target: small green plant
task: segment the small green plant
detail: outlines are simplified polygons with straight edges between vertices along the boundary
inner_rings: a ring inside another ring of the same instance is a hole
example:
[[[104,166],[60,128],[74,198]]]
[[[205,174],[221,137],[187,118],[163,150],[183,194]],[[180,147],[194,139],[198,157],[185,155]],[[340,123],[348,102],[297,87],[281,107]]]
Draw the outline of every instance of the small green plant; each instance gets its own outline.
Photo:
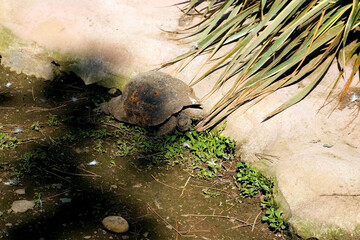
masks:
[[[245,163],[239,162],[238,165],[237,181],[240,185],[240,195],[244,197],[252,197],[260,192],[264,194],[268,193],[272,191],[273,184],[273,180],[269,179],[268,179],[257,172],[255,168],[251,168],[249,164],[250,163]]]
[[[118,150],[118,151],[115,152],[114,156],[117,157],[123,157],[127,156],[133,152],[134,148],[134,146],[133,146],[128,143],[121,140],[118,140],[116,146]]]
[[[236,183],[239,188],[241,197],[252,197],[260,193],[263,195],[263,199],[261,202],[261,207],[267,211],[264,217],[263,215],[262,221],[269,223],[269,228],[275,231],[280,231],[286,229],[286,226],[282,217],[282,213],[276,209],[276,205],[273,197],[273,193],[274,181],[265,177],[259,173],[257,171],[255,168],[251,168],[249,163],[238,162],[237,175]]]
[[[274,209],[273,207],[266,209],[266,213],[265,216],[262,217],[262,221],[268,223],[270,228],[271,229],[275,231],[279,231],[287,229],[282,216],[282,212]]]
[[[33,157],[33,153],[29,152],[26,152],[22,158],[21,160],[22,164],[22,170],[26,173],[30,173],[33,167],[35,167],[35,163],[33,162],[32,161]]]
[[[37,121],[33,123],[30,128],[32,130],[39,131],[41,127],[39,121]]]
[[[216,197],[220,195],[220,192],[216,191],[213,191],[209,189],[204,189],[203,192],[206,196],[207,197]]]
[[[34,200],[33,200],[36,208],[37,207],[42,207],[43,203],[42,196],[41,198],[41,193],[37,192],[35,192],[34,195]]]
[[[116,163],[115,160],[111,160],[110,163],[110,167],[109,165],[110,168],[115,167],[116,167]]]
[[[60,120],[58,119],[57,115],[54,115],[50,113],[49,116],[48,122],[49,126],[58,126],[60,124]]]
[[[90,137],[92,139],[103,139],[109,137],[113,137],[114,135],[114,134],[109,132],[105,129],[91,129],[93,130],[84,131],[86,130],[81,131],[81,135],[84,137]]]
[[[59,137],[55,138],[51,138],[51,136],[49,136],[50,140],[50,146],[53,147],[58,147],[62,145],[63,144],[69,144],[73,143],[76,139],[76,137],[72,134],[71,133],[67,133],[66,135]]]
[[[18,142],[17,137],[12,137],[5,133],[0,133],[0,150],[2,150],[6,148],[8,149],[12,149],[16,147],[18,144]]]
[[[15,168],[12,174],[11,179],[8,183],[9,185],[13,185],[16,186],[20,184],[20,180],[22,176],[22,173],[16,169]]]
[[[97,152],[101,154],[104,153],[106,153],[106,151],[103,146],[103,141],[100,139],[98,139],[95,144],[95,147],[93,149]]]
[[[30,173],[37,169],[38,169],[37,164],[38,161],[42,161],[46,159],[47,157],[46,152],[45,152],[40,149],[36,149],[35,151],[31,152],[26,152],[20,160],[21,164],[20,172],[23,174],[26,173]]]

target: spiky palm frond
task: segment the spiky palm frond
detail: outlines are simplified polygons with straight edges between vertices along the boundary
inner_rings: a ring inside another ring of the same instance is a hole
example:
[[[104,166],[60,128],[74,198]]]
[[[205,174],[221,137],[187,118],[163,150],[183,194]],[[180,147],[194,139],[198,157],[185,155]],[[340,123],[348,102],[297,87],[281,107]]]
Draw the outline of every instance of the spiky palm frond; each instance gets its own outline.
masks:
[[[287,0],[210,0],[206,1],[198,0],[190,0],[184,10],[185,13],[194,12],[204,18],[197,26],[196,30],[188,35],[194,36],[198,39],[197,46],[186,53],[164,64],[164,66],[183,60],[180,70],[186,67],[188,63],[201,54],[208,53],[207,62],[215,61],[211,68],[191,84],[195,84],[221,67],[221,74],[208,96],[212,94],[230,79],[235,79],[234,83],[231,88],[213,108],[209,116],[197,125],[197,129],[201,131],[213,126],[248,101],[271,94],[278,89],[292,84],[303,79],[305,75],[315,72],[316,77],[295,95],[266,117],[271,117],[303,99],[321,80],[334,58],[338,56],[343,67],[360,49],[359,37],[360,33],[360,9],[359,0],[345,1],[323,0],[319,1]],[[344,88],[342,96],[344,96],[360,66],[360,57],[358,56],[350,76]],[[346,57],[342,50],[357,35],[357,42]],[[228,44],[232,44],[230,49],[218,59],[216,55],[222,47]],[[189,27],[188,31],[194,30]]]

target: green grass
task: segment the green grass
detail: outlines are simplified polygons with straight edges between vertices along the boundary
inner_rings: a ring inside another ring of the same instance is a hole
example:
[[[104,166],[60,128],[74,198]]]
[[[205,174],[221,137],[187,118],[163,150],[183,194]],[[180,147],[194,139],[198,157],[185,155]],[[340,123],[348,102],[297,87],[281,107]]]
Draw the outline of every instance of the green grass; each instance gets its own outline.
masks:
[[[60,121],[57,115],[49,114],[48,125],[51,126],[56,126],[60,125]]]
[[[230,138],[221,135],[217,132],[204,131],[199,133],[193,129],[186,132],[175,131],[172,135],[158,136],[155,131],[121,123],[115,123],[116,128],[108,128],[107,124],[114,124],[111,118],[98,119],[96,128],[75,128],[70,131],[66,131],[54,138],[49,137],[48,144],[25,152],[20,158],[12,173],[11,178],[13,184],[20,184],[24,177],[29,175],[39,178],[47,177],[49,172],[66,171],[71,172],[69,160],[56,153],[65,149],[73,149],[78,141],[85,142],[87,147],[99,154],[107,154],[109,158],[109,167],[117,167],[117,163],[131,156],[131,163],[136,164],[134,159],[141,159],[142,171],[181,164],[194,177],[210,180],[221,177],[224,171],[223,164],[234,160],[236,142]],[[284,230],[286,226],[282,218],[282,213],[277,210],[273,197],[273,190],[274,182],[270,179],[265,178],[247,163],[239,162],[237,166],[236,184],[239,189],[239,197],[251,197],[264,195],[261,205],[266,211],[266,215],[262,217],[263,222],[267,222],[270,228],[276,231]],[[1,134],[0,138],[3,148],[14,148],[18,140],[6,134]],[[220,192],[210,189],[204,189],[203,194],[208,198],[214,198],[219,196]],[[41,193],[36,193],[35,197],[37,206],[41,206],[42,198]],[[62,123],[53,114],[50,118],[53,126]],[[81,121],[73,117],[65,117],[74,121]],[[44,125],[44,132],[52,127]],[[60,129],[65,128],[65,124],[61,124]],[[80,126],[86,124],[79,122]]]
[[[182,164],[186,163],[196,176],[203,178],[212,178],[221,176],[221,166],[222,162],[233,158],[235,146],[235,142],[229,138],[220,135],[216,133],[212,133],[207,131],[198,134],[194,129],[184,133],[176,131],[173,135],[157,136],[156,132],[150,132],[141,128],[121,124],[119,129],[111,134],[99,129],[89,135],[98,138],[108,137],[115,140],[112,146],[116,150],[112,157],[113,160],[119,157],[125,157],[135,154],[147,160],[149,167],[165,163],[171,165]]]

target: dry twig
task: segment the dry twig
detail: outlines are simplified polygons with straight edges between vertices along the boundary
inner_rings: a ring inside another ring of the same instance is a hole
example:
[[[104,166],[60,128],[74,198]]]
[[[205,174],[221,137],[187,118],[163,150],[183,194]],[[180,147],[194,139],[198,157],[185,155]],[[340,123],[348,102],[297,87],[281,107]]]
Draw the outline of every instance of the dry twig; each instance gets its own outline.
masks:
[[[49,171],[45,169],[44,171],[50,174],[60,178],[61,179],[66,181],[70,183],[71,181],[56,174]]]
[[[182,236],[182,233],[181,233],[167,221],[152,208],[148,202],[147,204],[149,210],[150,210],[159,217],[162,221],[168,225],[173,229],[181,236]]]
[[[103,122],[102,124],[104,125],[113,127],[118,129],[122,129],[121,126],[115,124],[107,123]]]
[[[35,103],[36,99],[34,95],[34,87],[32,87],[32,94],[33,100]]]
[[[162,182],[157,179],[152,175],[150,176],[157,182],[163,185],[171,188],[176,190],[180,190],[180,189],[169,185]]]
[[[249,222],[233,217],[226,216],[220,215],[214,215],[198,214],[185,214],[181,216],[188,217],[209,217],[222,218],[236,221],[246,224],[250,226],[253,224],[251,223],[247,223]]]
[[[205,186],[193,185],[192,183],[190,186],[202,188],[209,189],[217,191],[223,192],[227,194],[231,194],[230,193],[224,190],[219,189]]]
[[[258,218],[262,212],[263,211],[260,211],[254,220],[252,227],[252,230],[250,231],[253,231],[255,227],[256,223],[256,222]]]
[[[0,107],[0,110],[14,110],[17,108],[13,107]]]
[[[71,189],[68,189],[58,194],[53,195],[45,198],[45,199],[50,200],[55,197],[68,193],[70,190]]]
[[[335,196],[350,197],[359,197],[360,195],[360,194],[340,194],[334,193],[332,194],[322,194],[319,196],[328,196],[330,197]]]
[[[95,173],[85,169],[86,168],[82,168],[78,166],[77,168],[81,170],[91,174],[97,177],[101,177],[101,176]]]
[[[86,174],[72,173],[64,171],[54,168],[53,170],[66,174],[75,176],[90,177],[101,177],[101,176],[94,173],[90,174]]]
[[[40,137],[32,137],[34,138],[20,139],[19,138],[19,143],[17,144],[21,144],[34,141],[35,140],[40,139]]]
[[[188,183],[189,183],[191,176],[189,176],[185,184],[182,188],[183,188],[180,196],[181,198],[183,194]]]
[[[44,111],[49,111],[54,110],[67,106],[67,104],[64,104],[57,107],[51,108],[32,107],[32,109],[26,111],[26,113],[30,112],[34,112],[39,111],[39,112]]]

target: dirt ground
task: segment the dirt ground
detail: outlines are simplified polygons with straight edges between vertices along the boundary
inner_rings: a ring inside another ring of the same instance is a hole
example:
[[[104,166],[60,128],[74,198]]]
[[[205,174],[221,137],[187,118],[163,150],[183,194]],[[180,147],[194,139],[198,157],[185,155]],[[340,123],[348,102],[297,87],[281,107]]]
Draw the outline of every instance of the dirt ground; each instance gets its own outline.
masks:
[[[294,239],[283,233],[275,233],[269,230],[268,225],[260,221],[265,212],[260,207],[260,196],[249,199],[240,198],[233,180],[238,159],[225,162],[223,176],[215,180],[209,180],[193,177],[186,164],[170,165],[166,162],[150,163],[140,154],[116,155],[114,141],[120,146],[122,140],[131,136],[126,134],[111,135],[122,127],[128,131],[143,131],[131,126],[121,125],[105,115],[92,111],[99,103],[112,97],[107,90],[96,86],[85,86],[81,80],[72,75],[60,75],[53,81],[47,81],[13,73],[0,66],[0,133],[3,137],[0,141],[0,239]],[[101,223],[102,219],[110,215],[120,215],[129,222],[130,230],[123,234],[115,234],[104,229]],[[15,213],[9,209],[14,201],[25,199],[35,202],[35,207],[23,213]],[[19,189],[25,189],[24,196],[15,192]],[[216,194],[208,194],[209,190]]]

